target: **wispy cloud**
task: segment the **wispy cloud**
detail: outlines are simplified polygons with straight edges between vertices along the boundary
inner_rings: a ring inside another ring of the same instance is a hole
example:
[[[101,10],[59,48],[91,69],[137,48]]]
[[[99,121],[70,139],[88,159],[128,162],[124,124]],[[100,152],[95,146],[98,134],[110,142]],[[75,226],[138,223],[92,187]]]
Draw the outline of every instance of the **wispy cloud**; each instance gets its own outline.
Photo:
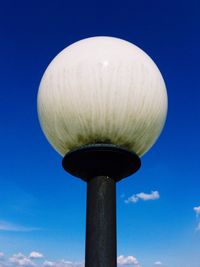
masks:
[[[44,257],[42,253],[34,251],[33,251],[29,254],[29,258],[34,259],[40,259]]]
[[[45,256],[40,252],[33,251],[27,256],[20,252],[12,255],[10,258],[5,258],[3,252],[0,252],[0,256],[2,259],[0,258],[0,267],[37,267],[41,266],[36,262],[38,258],[40,260]],[[40,261],[43,267],[83,267],[85,266],[84,262],[74,262],[62,259],[63,260],[51,261],[46,260],[42,262]],[[121,255],[117,257],[117,266],[120,267],[134,266],[135,267],[141,267],[136,257],[132,256],[127,256]]]
[[[0,252],[0,259],[4,258],[4,253],[2,252]]]
[[[195,207],[193,208],[195,212],[197,217],[200,215],[200,206]]]
[[[43,264],[44,267],[84,267],[84,264],[82,263],[77,263],[69,261],[63,260],[59,261],[45,261]]]
[[[200,231],[200,224],[199,222],[196,228],[196,231]]]
[[[0,252],[0,267],[37,267],[41,266],[46,267],[84,267],[84,262],[81,263],[64,260],[52,261],[46,261],[48,260],[43,261],[43,263],[40,261],[41,264],[38,265],[37,260],[40,259],[40,260],[44,257],[42,253],[37,251],[33,251],[27,256],[20,252],[12,255],[11,257],[7,258],[4,257],[4,253],[2,252]]]
[[[127,256],[121,255],[117,257],[117,262],[118,266],[123,266],[132,265],[138,267],[140,267],[139,264],[138,260],[133,256]]]
[[[155,264],[153,265],[158,266],[162,266],[164,264],[160,261],[157,261],[153,263]]]
[[[10,263],[16,267],[16,266],[19,267],[35,267],[36,265],[30,258],[26,256],[21,253],[17,253],[19,254],[14,254],[13,256],[9,258]]]
[[[125,203],[135,203],[139,201],[140,200],[146,201],[151,200],[155,200],[160,198],[159,192],[157,191],[151,191],[151,193],[150,194],[142,192],[137,194],[132,195],[132,196],[125,200]]]
[[[193,208],[193,209],[195,213],[197,218],[198,224],[196,228],[196,231],[200,231],[200,222],[199,218],[200,214],[200,206],[197,206]]]
[[[8,231],[23,232],[28,232],[37,230],[41,230],[39,228],[33,227],[27,227],[20,225],[15,224],[5,221],[0,221],[0,231]]]

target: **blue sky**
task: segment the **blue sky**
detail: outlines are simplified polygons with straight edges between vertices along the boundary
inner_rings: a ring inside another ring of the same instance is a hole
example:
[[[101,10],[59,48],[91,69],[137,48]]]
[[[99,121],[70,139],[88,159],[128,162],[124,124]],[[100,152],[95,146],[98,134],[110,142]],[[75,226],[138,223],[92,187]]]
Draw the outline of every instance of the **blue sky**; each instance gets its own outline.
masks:
[[[0,64],[1,76],[0,103],[1,132],[0,130],[1,163],[0,174],[0,267],[10,266],[67,267],[82,266],[84,259],[86,184],[67,174],[61,167],[61,158],[47,142],[39,126],[36,107],[36,100],[39,83],[45,69],[56,54],[70,44],[83,38],[100,35],[119,37],[137,45],[149,54],[161,70],[167,86],[169,99],[169,110],[165,128],[157,143],[142,159],[142,168],[135,175],[120,182],[117,186],[118,256],[124,255],[118,259],[119,266],[132,266],[149,267],[158,266],[181,267],[200,267],[200,230],[198,226],[200,220],[200,183],[199,175],[200,125],[200,90],[199,68],[200,54],[200,34],[199,1],[106,1],[93,2],[81,1],[1,1],[0,14],[0,47],[1,51]],[[135,202],[125,201],[134,195]]]

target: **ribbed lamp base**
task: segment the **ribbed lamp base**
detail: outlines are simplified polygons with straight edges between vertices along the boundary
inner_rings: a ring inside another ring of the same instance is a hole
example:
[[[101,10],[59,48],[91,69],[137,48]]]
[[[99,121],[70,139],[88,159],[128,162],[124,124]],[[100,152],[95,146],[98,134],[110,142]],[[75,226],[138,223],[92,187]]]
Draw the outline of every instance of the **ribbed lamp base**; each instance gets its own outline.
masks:
[[[109,144],[94,144],[82,146],[67,153],[63,159],[62,164],[64,169],[69,173],[86,181],[94,177],[99,176],[107,176],[113,178],[116,182],[136,172],[140,168],[141,164],[140,158],[133,152],[121,147]]]

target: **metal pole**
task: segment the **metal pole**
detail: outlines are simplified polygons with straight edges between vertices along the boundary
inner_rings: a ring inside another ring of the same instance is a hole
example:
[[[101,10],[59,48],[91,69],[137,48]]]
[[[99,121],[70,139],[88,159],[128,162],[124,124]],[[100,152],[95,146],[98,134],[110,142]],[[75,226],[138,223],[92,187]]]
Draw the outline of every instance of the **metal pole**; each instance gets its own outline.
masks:
[[[91,179],[87,182],[87,207],[86,230],[86,248],[85,263],[85,267],[117,267],[117,257],[116,234],[116,184],[115,180],[106,176],[98,176]]]
[[[121,147],[111,144],[97,143],[95,144],[89,144],[74,149],[67,153],[63,159],[62,164],[65,170],[71,174],[87,182],[87,195],[86,244],[85,267],[117,267],[116,229],[116,182],[136,172],[140,168],[141,164],[140,158],[133,152]]]

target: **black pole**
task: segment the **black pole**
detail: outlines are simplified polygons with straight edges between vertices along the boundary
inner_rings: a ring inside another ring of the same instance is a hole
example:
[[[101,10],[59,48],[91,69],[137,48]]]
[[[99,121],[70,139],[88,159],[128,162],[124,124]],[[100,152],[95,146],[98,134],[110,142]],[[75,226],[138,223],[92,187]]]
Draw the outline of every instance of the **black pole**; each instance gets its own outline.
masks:
[[[116,234],[116,184],[115,180],[106,176],[98,176],[87,181],[87,206],[86,229],[86,244],[85,267],[117,267],[117,257]]]
[[[87,207],[86,230],[86,244],[85,267],[117,267],[116,229],[116,182],[136,172],[140,168],[141,162],[139,157],[135,153],[128,150],[127,149],[110,144],[90,144],[74,149],[67,153],[63,159],[62,164],[65,170],[71,174],[82,179],[87,182]]]

